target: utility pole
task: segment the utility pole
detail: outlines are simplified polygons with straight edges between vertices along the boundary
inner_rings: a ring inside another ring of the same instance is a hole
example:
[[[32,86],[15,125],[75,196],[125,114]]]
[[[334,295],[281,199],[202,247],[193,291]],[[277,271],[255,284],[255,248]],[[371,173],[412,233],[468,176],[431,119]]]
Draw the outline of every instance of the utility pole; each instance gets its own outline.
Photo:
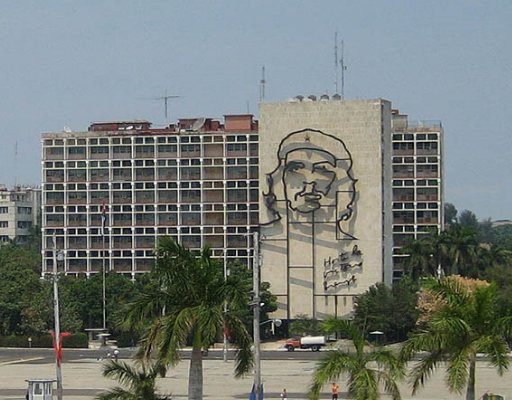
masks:
[[[254,387],[256,396],[256,400],[262,400],[263,396],[261,380],[261,368],[260,345],[260,301],[259,278],[260,259],[259,252],[259,233],[254,231],[253,242],[253,247],[254,251],[253,260],[253,289],[254,295],[252,305],[253,303],[253,325],[254,347]]]
[[[224,301],[223,311],[224,315],[223,339],[223,361],[227,363],[228,357],[228,343],[226,322],[227,308],[227,303],[228,302]],[[224,259],[224,283],[228,282],[227,281],[227,270],[226,259]]]
[[[54,231],[52,241],[53,239],[53,281],[54,303],[54,318],[55,322],[54,331],[55,339],[56,361],[56,370],[57,392],[57,396],[58,400],[62,400],[63,392],[62,377],[60,353],[61,351],[60,319],[59,314],[59,306],[58,283],[57,256],[56,235]]]

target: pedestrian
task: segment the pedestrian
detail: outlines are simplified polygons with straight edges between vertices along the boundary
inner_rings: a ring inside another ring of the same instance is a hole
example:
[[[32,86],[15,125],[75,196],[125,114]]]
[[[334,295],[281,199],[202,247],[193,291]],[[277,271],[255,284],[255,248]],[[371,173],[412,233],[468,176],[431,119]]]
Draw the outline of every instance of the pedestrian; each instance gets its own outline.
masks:
[[[282,400],[286,400],[288,399],[287,395],[287,391],[286,388],[284,388],[280,395],[280,396]]]
[[[335,383],[333,381],[331,388],[332,400],[337,400],[338,398],[338,394],[339,386]]]
[[[113,352],[114,357],[115,361],[117,361],[119,356],[119,350],[117,349],[116,348]]]

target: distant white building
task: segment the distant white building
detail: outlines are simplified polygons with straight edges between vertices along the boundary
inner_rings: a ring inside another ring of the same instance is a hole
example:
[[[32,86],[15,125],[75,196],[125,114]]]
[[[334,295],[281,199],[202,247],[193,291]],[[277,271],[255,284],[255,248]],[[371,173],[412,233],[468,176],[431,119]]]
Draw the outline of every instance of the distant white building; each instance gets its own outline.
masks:
[[[0,186],[0,242],[4,242],[15,239],[20,242],[24,242],[28,240],[31,228],[37,224],[41,202],[41,192],[40,188],[32,187],[25,187],[17,186],[9,190],[4,186]]]

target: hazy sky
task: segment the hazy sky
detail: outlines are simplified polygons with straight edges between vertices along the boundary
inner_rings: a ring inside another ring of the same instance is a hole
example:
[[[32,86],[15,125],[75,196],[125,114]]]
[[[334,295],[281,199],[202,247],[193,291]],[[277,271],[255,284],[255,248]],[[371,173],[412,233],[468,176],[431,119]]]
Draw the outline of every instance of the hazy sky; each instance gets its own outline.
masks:
[[[258,115],[259,87],[262,65],[266,68],[266,101],[282,101],[299,94],[334,93],[334,33],[338,31],[345,44],[345,95],[347,99],[386,98],[412,119],[441,120],[445,129],[445,177],[446,201],[454,203],[459,211],[470,209],[480,218],[511,219],[512,178],[512,1],[389,1],[242,1],[190,1],[51,0],[17,1],[0,0],[0,136],[0,184],[40,184],[40,133],[60,130],[66,126],[74,130],[86,130],[90,122],[121,119],[147,119],[159,127],[165,122],[163,102],[155,99],[167,93],[184,96],[169,102],[170,120],[194,116],[221,118],[225,114],[250,112]]]

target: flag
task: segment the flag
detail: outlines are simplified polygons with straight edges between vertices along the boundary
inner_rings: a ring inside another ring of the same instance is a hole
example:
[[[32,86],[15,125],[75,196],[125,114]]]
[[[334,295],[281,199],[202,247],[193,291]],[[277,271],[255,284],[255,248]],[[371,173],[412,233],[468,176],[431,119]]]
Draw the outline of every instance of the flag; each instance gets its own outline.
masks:
[[[53,345],[55,352],[57,365],[60,366],[62,362],[63,354],[63,338],[66,337],[73,335],[69,332],[64,332],[60,333],[59,338],[59,344],[57,344],[56,336],[54,331],[52,330],[50,331],[52,338]]]
[[[107,206],[103,202],[101,209],[101,224],[102,222],[101,235],[104,236],[105,236],[106,230],[107,210]]]

